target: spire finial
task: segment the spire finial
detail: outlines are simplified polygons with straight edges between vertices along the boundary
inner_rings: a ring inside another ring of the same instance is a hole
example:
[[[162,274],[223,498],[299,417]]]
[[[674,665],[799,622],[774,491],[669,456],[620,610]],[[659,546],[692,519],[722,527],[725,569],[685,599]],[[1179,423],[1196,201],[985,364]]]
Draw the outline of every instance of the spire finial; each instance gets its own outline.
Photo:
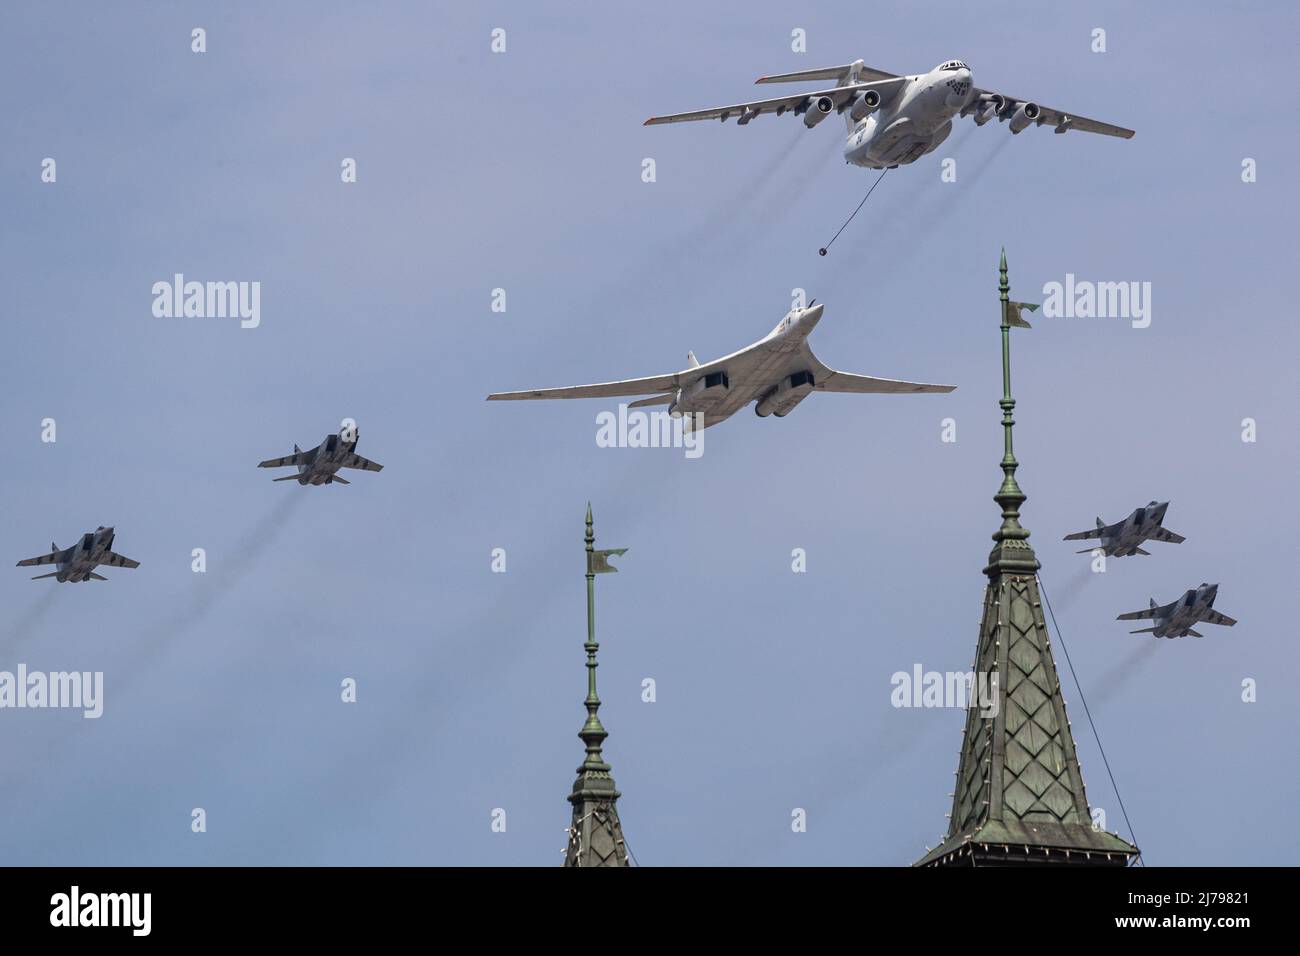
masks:
[[[585,523],[585,549],[588,553],[586,578],[587,582],[587,609],[588,635],[584,647],[587,653],[588,689],[585,705],[588,712],[588,717],[579,735],[586,745],[587,755],[582,768],[606,772],[610,769],[603,761],[601,747],[607,734],[598,717],[600,702],[597,692],[596,682],[597,654],[599,647],[595,634],[594,581],[596,570],[593,561],[594,530],[591,505],[588,501]]]
[[[578,735],[585,745],[586,754],[568,799],[574,807],[569,846],[566,852],[566,866],[627,866],[628,857],[615,804],[620,795],[615,786],[610,765],[603,760],[602,745],[608,734],[597,716],[601,702],[597,693],[596,676],[598,645],[595,633],[594,580],[597,574],[618,571],[608,562],[609,557],[623,554],[626,549],[595,550],[592,508],[588,501],[585,522],[587,613],[587,638],[584,646],[587,655],[588,687],[585,705],[588,715]]]
[[[1026,498],[1015,478],[1018,465],[1013,448],[1013,412],[1016,404],[1011,391],[1009,285],[1006,255],[1004,247],[1000,255],[998,288],[1001,324],[1003,395],[999,403],[1001,409],[1004,434],[1004,455],[1001,463],[1004,479],[994,499],[1002,508],[1002,524],[992,537],[996,543],[985,572],[992,575],[1005,571],[1034,574],[1039,565],[1027,540],[1030,533],[1019,522],[1019,508]]]

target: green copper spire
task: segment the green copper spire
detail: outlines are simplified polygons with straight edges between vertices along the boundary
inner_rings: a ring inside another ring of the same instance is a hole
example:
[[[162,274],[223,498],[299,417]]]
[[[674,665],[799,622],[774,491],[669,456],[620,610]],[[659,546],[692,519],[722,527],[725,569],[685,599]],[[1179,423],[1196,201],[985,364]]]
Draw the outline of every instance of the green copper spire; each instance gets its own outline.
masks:
[[[1005,570],[1033,574],[1040,566],[1028,541],[1030,533],[1020,523],[1020,506],[1026,499],[1015,478],[1018,466],[1013,447],[1014,408],[1016,404],[1011,392],[1010,333],[1013,307],[1020,304],[1010,302],[1007,262],[1003,248],[999,266],[999,302],[1001,322],[1002,374],[1003,395],[1000,401],[1004,439],[1004,453],[1001,463],[1004,479],[994,499],[1002,508],[1002,525],[992,536],[995,544],[984,572],[992,576]]]
[[[993,537],[995,545],[984,571],[988,578],[973,670],[976,693],[968,708],[947,833],[938,847],[928,852],[917,865],[985,866],[1063,864],[1121,866],[1137,855],[1138,849],[1112,833],[1094,827],[1042,609],[1036,571],[1039,565],[1018,517],[1025,496],[1014,478],[1017,467],[1012,438],[1014,401],[1011,395],[1009,328],[1026,326],[1018,312],[1028,305],[1010,301],[1006,257],[1002,253],[999,284],[1003,383],[1001,406],[1004,437],[1003,482],[994,498],[1002,508],[1003,523]]]
[[[588,689],[585,704],[588,716],[579,736],[585,742],[587,755],[580,773],[584,770],[600,772],[608,775],[611,768],[603,762],[601,746],[608,735],[599,719],[598,712],[601,701],[598,696],[596,678],[598,643],[595,636],[595,619],[594,586],[595,572],[593,568],[594,536],[592,511],[589,501],[586,516],[585,547],[588,555],[586,580],[587,588],[587,640],[584,646],[587,654]]]
[[[595,551],[592,511],[588,502],[585,531],[587,608],[587,639],[584,646],[587,656],[587,693],[585,701],[587,717],[578,735],[585,745],[586,757],[577,771],[577,778],[568,799],[574,807],[564,865],[569,867],[629,866],[627,852],[615,803],[621,794],[617,791],[609,764],[604,761],[601,747],[608,734],[597,715],[601,702],[597,692],[596,676],[598,644],[596,640],[594,584],[596,574],[617,571],[608,561],[609,556],[624,554],[626,549]]]

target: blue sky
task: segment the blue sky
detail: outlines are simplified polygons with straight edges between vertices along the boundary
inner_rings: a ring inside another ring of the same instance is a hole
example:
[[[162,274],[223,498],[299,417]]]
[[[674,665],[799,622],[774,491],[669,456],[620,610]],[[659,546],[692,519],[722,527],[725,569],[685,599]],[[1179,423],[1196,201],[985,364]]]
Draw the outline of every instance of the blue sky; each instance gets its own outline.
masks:
[[[964,713],[890,707],[895,670],[966,670],[973,655],[1000,470],[996,263],[1006,245],[1014,297],[1030,300],[1064,277],[1153,283],[1151,327],[1110,319],[1041,319],[1014,340],[1022,513],[1141,846],[1151,864],[1292,864],[1298,837],[1275,828],[1300,798],[1294,751],[1300,659],[1290,632],[1296,577],[1295,179],[1284,165],[1298,149],[1288,104],[1298,14],[1288,5],[817,4],[660,4],[626,12],[586,4],[288,4],[41,4],[0,13],[0,102],[8,122],[0,169],[8,220],[0,245],[6,301],[0,419],[6,466],[0,540],[10,563],[105,523],[117,526],[117,549],[143,563],[103,584],[54,586],[12,566],[0,579],[6,616],[0,668],[103,670],[105,712],[0,711],[1,861],[19,864],[559,864],[584,712],[582,514],[592,500],[599,547],[628,546],[620,574],[599,579],[600,690],[626,835],[641,864],[907,864],[943,833]],[[982,85],[1137,129],[1134,140],[962,126],[935,154],[890,174],[826,259],[816,255],[875,177],[842,164],[838,120],[808,132],[793,118],[642,128],[645,116],[748,99],[753,77],[857,59],[893,72],[918,72],[959,56]],[[486,404],[486,392],[656,374],[729,352],[769,331],[798,287],[828,306],[811,342],[822,361],[844,371],[958,384],[951,396],[816,396],[781,421],[744,414],[706,434],[705,452],[597,448],[595,414],[614,403]],[[1090,576],[1063,536],[1155,498],[1172,500],[1166,523],[1189,539]],[[346,415],[361,424],[360,452],[386,465],[344,488],[274,484],[255,462],[316,443]],[[152,317],[150,286],[179,272],[192,279],[261,281],[261,323]],[[1220,581],[1219,607],[1242,623],[1146,648],[1114,615]],[[1073,684],[1059,660],[1090,801],[1123,826]],[[339,702],[342,678],[358,680],[358,703]],[[340,183],[342,158],[357,159],[359,182]],[[191,808],[207,810],[208,832],[190,833]],[[206,28],[208,53],[189,51],[193,27]],[[39,181],[44,157],[57,159],[58,183]],[[953,157],[959,181],[940,182],[939,160]],[[808,573],[791,573],[791,549],[806,549]],[[194,547],[207,549],[208,573],[190,572]],[[808,811],[808,832],[791,833],[792,808]],[[807,31],[807,53],[790,52],[791,29]],[[489,52],[494,27],[506,29],[507,53]],[[57,443],[40,442],[42,419],[57,420]],[[1258,182],[1240,181],[1244,157],[1258,161]],[[507,573],[491,573],[492,549],[506,549]],[[942,419],[956,419],[957,442],[940,442]],[[1241,702],[1242,680],[1258,681],[1258,702]],[[1095,27],[1107,30],[1107,53],[1090,52]],[[490,311],[492,289],[506,289],[506,312]]]

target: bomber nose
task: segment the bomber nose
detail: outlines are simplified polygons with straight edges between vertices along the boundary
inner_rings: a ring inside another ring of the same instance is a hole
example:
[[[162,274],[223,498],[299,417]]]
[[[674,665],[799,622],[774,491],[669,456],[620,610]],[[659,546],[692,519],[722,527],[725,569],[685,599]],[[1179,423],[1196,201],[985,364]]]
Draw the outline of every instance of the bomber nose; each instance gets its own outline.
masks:
[[[824,304],[817,304],[803,310],[799,319],[800,324],[809,329],[813,328],[821,319],[824,309]]]

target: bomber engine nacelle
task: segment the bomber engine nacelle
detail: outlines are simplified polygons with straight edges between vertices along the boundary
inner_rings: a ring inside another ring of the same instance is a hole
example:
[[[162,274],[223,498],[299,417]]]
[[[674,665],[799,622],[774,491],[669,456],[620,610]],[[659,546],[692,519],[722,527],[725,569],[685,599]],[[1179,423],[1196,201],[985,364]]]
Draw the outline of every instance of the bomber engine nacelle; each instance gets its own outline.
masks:
[[[978,127],[987,123],[1004,110],[1006,105],[1003,97],[998,94],[983,94],[978,101],[973,104],[967,109],[974,112],[974,121]]]
[[[761,417],[772,415],[783,417],[787,414],[813,390],[815,384],[813,374],[807,371],[800,371],[786,378],[759,400],[755,407],[756,414]]]
[[[827,117],[834,110],[834,102],[828,95],[814,98],[810,98],[804,105],[804,123],[807,128],[811,129]]]
[[[1026,128],[1040,116],[1040,109],[1035,103],[1021,103],[1011,118],[1009,124],[1009,128],[1012,134],[1017,134]]]
[[[726,372],[718,371],[703,376],[684,388],[678,389],[676,396],[668,409],[669,416],[675,417],[709,411],[718,405],[727,395],[729,388],[729,380]]]
[[[858,94],[849,110],[849,115],[855,122],[863,119],[880,106],[881,100],[880,93],[875,89],[864,91]]]

